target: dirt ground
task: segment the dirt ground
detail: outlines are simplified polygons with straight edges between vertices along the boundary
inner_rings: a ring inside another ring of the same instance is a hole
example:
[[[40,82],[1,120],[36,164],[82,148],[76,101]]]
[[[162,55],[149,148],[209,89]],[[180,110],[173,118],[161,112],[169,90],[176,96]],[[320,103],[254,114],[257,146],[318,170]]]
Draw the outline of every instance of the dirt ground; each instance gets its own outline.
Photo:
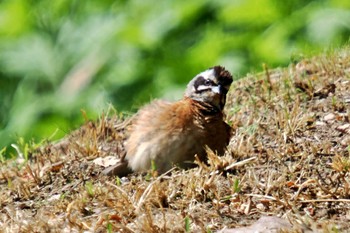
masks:
[[[128,120],[112,111],[103,115],[96,121],[90,121],[60,141],[43,145],[37,150],[32,152],[29,160],[14,159],[1,164],[0,171],[0,232],[215,232],[219,230],[251,225],[262,216],[276,216],[286,220],[294,226],[283,232],[350,232],[350,70],[350,49],[343,49],[336,52],[300,61],[285,68],[270,70],[265,67],[265,71],[259,74],[251,74],[233,83],[227,100],[226,121],[235,129],[227,153],[222,157],[208,151],[209,166],[200,162],[197,168],[186,170],[175,168],[169,173],[160,176],[153,171],[143,174],[133,174],[126,177],[107,177],[101,174],[103,167],[96,163],[98,157],[122,155],[124,150],[123,142],[127,136]]]

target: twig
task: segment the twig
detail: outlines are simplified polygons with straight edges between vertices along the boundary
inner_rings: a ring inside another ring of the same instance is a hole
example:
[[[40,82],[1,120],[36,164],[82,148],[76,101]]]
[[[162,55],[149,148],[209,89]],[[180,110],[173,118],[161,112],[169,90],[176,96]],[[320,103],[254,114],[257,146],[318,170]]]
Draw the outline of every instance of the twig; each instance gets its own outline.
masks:
[[[252,157],[247,159],[231,164],[226,167],[225,168],[226,171],[231,169],[235,167],[245,165],[245,164],[250,162],[251,161],[256,159],[256,157]]]
[[[304,182],[304,183],[299,186],[298,190],[291,198],[291,200],[295,200],[299,195],[302,190],[310,184],[312,184],[316,182],[314,179],[311,179]]]
[[[253,197],[262,198],[269,199],[270,200],[277,201],[277,199],[271,196],[256,194],[245,194],[245,196]]]
[[[302,203],[307,203],[322,202],[350,202],[350,199],[312,199],[314,200],[309,200],[299,201]]]
[[[39,184],[40,183],[40,179],[38,178],[37,174],[34,173],[29,164],[27,164],[26,167],[28,171],[29,175],[31,175],[31,177],[35,180],[36,184]]]
[[[289,203],[288,205],[283,201],[272,196],[265,195],[253,194],[245,194],[245,196],[254,197],[260,198],[264,198],[270,200],[277,201],[275,202],[281,203],[285,206],[289,206]]]
[[[129,198],[128,194],[122,189],[116,185],[112,183],[107,181],[106,183],[111,186],[115,188],[115,189],[121,193],[124,198],[125,199],[129,202],[132,203]]]
[[[268,68],[266,64],[264,62],[263,66],[264,72],[265,70],[266,80],[269,86],[268,87],[269,95],[270,95],[272,90],[274,89],[273,86],[272,81],[271,83],[270,73]]]

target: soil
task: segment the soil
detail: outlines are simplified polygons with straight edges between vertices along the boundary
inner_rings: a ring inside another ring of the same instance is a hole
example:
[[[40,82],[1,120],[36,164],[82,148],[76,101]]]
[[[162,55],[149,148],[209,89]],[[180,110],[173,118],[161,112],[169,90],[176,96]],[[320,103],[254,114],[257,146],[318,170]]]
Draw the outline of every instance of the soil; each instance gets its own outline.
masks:
[[[0,173],[0,232],[209,232],[252,225],[262,216],[275,216],[288,221],[293,226],[283,232],[347,232],[350,226],[350,49],[343,49],[333,53],[303,60],[288,67],[271,70],[265,67],[265,71],[258,74],[251,74],[233,83],[227,99],[226,112],[226,121],[233,127],[234,133],[225,156],[219,156],[208,150],[208,164],[198,162],[198,167],[186,171],[176,167],[169,173],[158,175],[154,170],[144,174],[133,174],[120,178],[101,174],[104,167],[97,164],[96,158],[117,157],[124,155],[124,144],[130,120],[111,111],[95,121],[88,121],[80,128],[74,131],[58,142],[47,143],[31,153],[29,160],[13,159],[1,164]]]

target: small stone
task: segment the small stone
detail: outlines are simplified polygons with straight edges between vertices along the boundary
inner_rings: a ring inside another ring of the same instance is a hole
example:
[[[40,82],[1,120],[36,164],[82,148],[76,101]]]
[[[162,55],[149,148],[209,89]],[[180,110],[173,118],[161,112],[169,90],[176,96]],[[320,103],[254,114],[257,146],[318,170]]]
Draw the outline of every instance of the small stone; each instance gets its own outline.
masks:
[[[324,126],[327,124],[325,122],[321,121],[316,121],[315,124],[317,126]]]
[[[287,220],[273,216],[264,216],[260,218],[260,219],[250,226],[232,229],[224,229],[218,232],[223,233],[255,233],[259,232],[270,233],[275,233],[279,232],[283,230],[291,230],[293,227]]]
[[[334,120],[336,116],[334,115],[336,114],[330,113],[325,116],[324,117],[325,122],[326,121],[330,121]]]
[[[336,128],[336,129],[342,132],[349,133],[350,133],[350,124],[348,123],[337,127]]]
[[[262,203],[258,203],[256,206],[257,209],[262,210],[262,211],[266,209],[264,205]]]
[[[342,146],[349,146],[350,144],[350,136],[345,137],[342,141],[341,139],[341,142],[340,142]]]

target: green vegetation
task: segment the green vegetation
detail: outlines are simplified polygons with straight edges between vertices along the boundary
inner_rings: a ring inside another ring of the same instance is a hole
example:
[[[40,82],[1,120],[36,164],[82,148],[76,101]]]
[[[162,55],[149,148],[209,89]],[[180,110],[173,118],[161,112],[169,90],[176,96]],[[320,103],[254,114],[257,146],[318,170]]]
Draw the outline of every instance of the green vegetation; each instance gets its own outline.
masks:
[[[190,232],[190,228],[191,222],[190,218],[187,216],[185,218],[185,232]]]
[[[88,181],[87,181],[85,185],[86,190],[89,196],[92,197],[94,196],[94,187],[92,182]]]
[[[1,151],[1,155],[16,151],[9,145],[22,137],[27,141],[33,138],[37,141],[50,137],[56,139],[76,128],[84,121],[79,109],[84,109],[89,118],[96,119],[111,102],[118,111],[135,111],[137,107],[153,98],[159,97],[175,99],[181,96],[185,83],[198,72],[216,64],[224,65],[238,77],[251,70],[260,70],[262,62],[271,67],[288,64],[290,60],[298,60],[305,53],[312,53],[342,45],[348,41],[350,20],[350,0],[320,0],[315,1],[295,0],[286,2],[277,0],[211,1],[194,0],[188,1],[177,1],[135,0],[123,1],[35,0],[3,0],[0,5],[0,149],[7,145],[7,152]]]

